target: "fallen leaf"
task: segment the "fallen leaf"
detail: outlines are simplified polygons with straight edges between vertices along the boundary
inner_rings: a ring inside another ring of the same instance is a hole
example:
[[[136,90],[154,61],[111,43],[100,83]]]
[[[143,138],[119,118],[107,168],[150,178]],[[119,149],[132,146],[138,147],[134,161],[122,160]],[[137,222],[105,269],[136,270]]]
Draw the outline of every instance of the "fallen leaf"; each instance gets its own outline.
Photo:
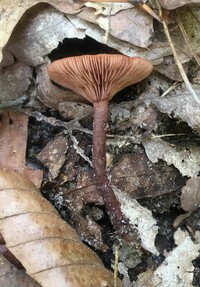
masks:
[[[16,170],[16,171],[29,177],[38,187],[41,185],[42,177],[42,171],[38,170],[33,170],[26,166],[25,161],[26,153],[27,133],[27,129],[28,119],[27,115],[20,113],[9,112],[5,112],[1,118],[0,127],[0,169]]]
[[[114,128],[122,130],[130,128],[134,131],[134,135],[138,135],[150,133],[156,128],[157,124],[156,120],[157,118],[157,113],[156,109],[152,106],[145,103],[144,98],[147,103],[147,99],[155,98],[158,94],[158,90],[151,88],[147,88],[147,90],[139,96],[136,100],[127,102],[123,102],[116,104],[110,106],[109,112],[110,116],[110,120],[112,123]]]
[[[167,56],[169,57],[164,57],[163,61],[161,64],[157,65],[155,65],[155,70],[157,71],[168,78],[174,81],[183,81],[181,74],[180,74],[176,64],[172,56]],[[189,62],[187,62],[183,64],[184,69],[186,73],[187,73],[189,66]]]
[[[47,106],[54,109],[58,109],[59,104],[65,102],[85,102],[84,98],[71,90],[67,89],[63,90],[64,89],[59,88],[52,83],[48,75],[47,70],[47,63],[40,65],[37,68],[37,78],[36,80],[38,85],[37,87],[38,91],[38,95],[37,95],[40,101]]]
[[[72,219],[73,224],[81,237],[81,239],[97,249],[106,251],[107,247],[103,242],[101,231],[101,227],[88,215],[87,216],[83,215],[83,211],[86,204],[90,203],[94,203],[99,205],[103,205],[103,200],[98,191],[95,184],[92,170],[85,170],[81,172],[73,189],[64,188],[60,188],[60,194],[62,201],[64,200],[63,204],[67,204],[67,206],[70,211]]]
[[[31,67],[24,64],[18,63],[14,63],[16,64],[11,65],[3,70],[0,74],[0,83],[1,89],[0,104],[5,103],[8,101],[13,100],[25,94],[30,84],[33,77],[32,72],[33,74],[33,70]]]
[[[1,202],[0,215],[0,228],[4,239],[8,248],[22,264],[25,268],[27,273],[44,287],[51,287],[55,286],[55,282],[59,282],[60,286],[68,286],[93,287],[106,285],[113,286],[113,274],[105,268],[97,255],[90,249],[81,242],[76,231],[62,220],[52,205],[45,199],[41,195],[36,187],[31,181],[15,172],[0,170],[0,191]],[[116,286],[121,286],[119,279]]]
[[[12,53],[21,63],[25,63],[29,65],[35,66],[41,64],[45,62],[45,56],[57,47],[58,43],[63,41],[64,38],[84,38],[85,35],[83,31],[74,28],[74,27],[64,14],[57,10],[51,6],[44,3],[43,4],[37,5],[33,7],[25,13],[16,26],[13,31],[12,35],[9,40],[6,46],[6,50]],[[1,44],[1,38],[0,41]]]
[[[48,177],[49,175],[50,180],[52,180],[56,178],[59,174],[60,170],[64,163],[66,159],[65,154],[67,153],[68,147],[68,141],[66,137],[62,134],[57,134],[54,139],[49,142],[37,156],[37,158],[44,166],[48,168],[49,172]]]
[[[155,139],[147,139],[142,141],[143,145],[145,148],[146,154],[153,164],[154,163],[158,162],[158,159],[162,159],[164,161],[169,165],[173,164],[180,172],[183,176],[186,176],[193,177],[198,175],[200,168],[200,148],[197,146],[192,146],[188,148],[180,148],[173,144],[171,144],[159,138]]]
[[[146,272],[140,274],[137,281],[132,283],[130,287],[175,287],[173,286],[181,287],[185,286],[192,287],[193,275],[194,267],[192,263],[194,259],[196,259],[199,255],[199,251],[200,245],[198,241],[194,242],[190,237],[188,233],[178,229],[175,233],[174,237],[177,246],[171,252],[167,254],[165,259],[163,263],[154,271],[147,270]]]
[[[97,11],[93,14],[97,15],[101,15],[100,14],[105,16],[109,16],[117,14],[119,11],[128,9],[133,7],[133,5],[129,3],[116,3],[104,2],[86,2],[84,5],[84,6],[95,9]]]
[[[1,13],[0,24],[1,28],[0,39],[0,63],[2,59],[2,50],[3,48],[6,44],[14,28],[19,20],[26,11],[33,6],[39,3],[43,2],[44,1],[37,0],[30,0],[23,2],[20,0],[16,0],[15,2],[8,0],[1,0],[0,15]],[[81,10],[79,9],[73,8],[73,2],[71,5],[70,3],[63,0],[53,0],[49,1],[45,1],[46,2],[60,10],[65,13],[69,14],[73,14],[77,13]]]
[[[199,0],[158,0],[161,6],[166,9],[171,10],[175,9],[184,5],[191,4],[199,4],[200,2]]]
[[[136,200],[132,199],[128,196],[123,193],[119,190],[115,188],[114,189],[115,193],[118,199],[121,204],[121,207],[122,211],[126,218],[128,218],[130,223],[134,229],[136,229],[141,240],[141,244],[144,249],[154,254],[159,254],[155,246],[155,238],[158,232],[158,227],[156,223],[156,221],[153,217],[151,211],[146,208],[142,207]]]
[[[200,107],[196,102],[193,97],[190,93],[185,87],[185,86],[180,87],[182,88],[177,88],[174,95],[172,95],[165,97],[156,97],[156,95],[154,99],[145,100],[147,104],[151,103],[157,107],[159,111],[175,118],[181,119],[183,121],[187,122],[188,125],[194,130],[198,133],[200,133],[200,119],[199,115],[200,111]],[[200,93],[200,86],[198,85],[194,85],[193,88],[197,95]]]
[[[189,179],[188,179],[185,186],[182,188],[181,199],[181,207],[186,211],[192,211],[198,208],[200,204],[200,177],[193,177]]]
[[[93,108],[91,105],[78,102],[69,102],[65,101],[67,102],[63,102],[58,105],[58,110],[61,116],[66,119],[69,120],[78,120],[83,118],[88,117],[93,115]]]
[[[143,150],[138,150],[133,154],[127,154],[123,155],[119,161],[115,164],[111,171],[112,179],[112,184],[113,184],[125,193],[132,198],[154,197],[160,195],[171,192],[176,191],[180,187],[181,181],[179,173],[172,166],[170,167],[165,164],[161,162],[154,164],[148,159]]]
[[[153,31],[153,22],[152,17],[138,9],[139,8],[131,8],[133,9],[124,10],[119,12],[115,15],[114,16],[110,16],[109,29],[109,33],[114,37],[139,47],[146,48],[152,43]]]

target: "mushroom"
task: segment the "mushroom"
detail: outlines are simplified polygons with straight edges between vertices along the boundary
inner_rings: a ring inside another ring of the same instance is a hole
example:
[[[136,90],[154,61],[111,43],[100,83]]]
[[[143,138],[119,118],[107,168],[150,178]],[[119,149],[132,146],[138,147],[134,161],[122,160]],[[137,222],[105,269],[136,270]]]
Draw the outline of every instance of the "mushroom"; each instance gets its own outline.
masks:
[[[151,72],[153,67],[151,62],[139,57],[130,57],[122,55],[98,54],[100,55],[87,55],[65,58],[55,61],[48,65],[48,72],[51,79],[57,83],[78,93],[81,95],[93,104],[94,112],[93,135],[93,165],[97,186],[103,198],[107,212],[115,229],[120,232],[126,224],[118,201],[113,191],[106,172],[106,127],[108,119],[108,103],[117,92],[130,85],[139,82],[148,76]]]

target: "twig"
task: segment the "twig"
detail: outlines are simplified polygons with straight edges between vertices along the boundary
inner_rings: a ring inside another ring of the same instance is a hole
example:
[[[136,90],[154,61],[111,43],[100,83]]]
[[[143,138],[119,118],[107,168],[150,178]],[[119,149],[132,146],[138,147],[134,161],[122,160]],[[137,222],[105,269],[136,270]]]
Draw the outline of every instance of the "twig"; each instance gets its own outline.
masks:
[[[192,86],[189,81],[186,74],[181,62],[179,58],[173,43],[170,35],[168,27],[165,20],[163,16],[162,9],[159,3],[158,4],[158,0],[156,0],[157,6],[158,6],[159,14],[161,20],[164,28],[164,31],[168,40],[169,43],[172,50],[173,55],[176,63],[178,67],[180,73],[187,88],[191,94],[198,104],[200,104],[200,100],[193,89]]]
[[[39,112],[33,112],[29,115],[35,117],[37,121],[43,121],[53,126],[57,126],[65,128],[71,139],[72,140],[74,149],[75,149],[80,156],[92,166],[92,163],[90,159],[85,155],[83,150],[78,146],[78,142],[75,136],[73,136],[72,131],[75,130],[80,130],[89,133],[89,131],[81,128],[79,123],[78,120],[74,120],[67,123],[61,121],[56,119],[53,117],[47,117],[43,115]]]
[[[27,101],[28,97],[29,96],[24,95],[20,97],[13,100],[8,101],[4,103],[0,103],[0,110],[2,110],[15,107],[23,104]]]
[[[89,163],[91,167],[93,166],[92,161],[85,155],[83,150],[80,148],[78,144],[79,144],[75,136],[73,136],[72,131],[73,130],[69,129],[69,134],[71,139],[73,143],[73,146],[76,151],[83,159]]]
[[[176,82],[171,86],[160,96],[161,98],[166,96],[167,95],[179,85],[181,84],[178,82]]]

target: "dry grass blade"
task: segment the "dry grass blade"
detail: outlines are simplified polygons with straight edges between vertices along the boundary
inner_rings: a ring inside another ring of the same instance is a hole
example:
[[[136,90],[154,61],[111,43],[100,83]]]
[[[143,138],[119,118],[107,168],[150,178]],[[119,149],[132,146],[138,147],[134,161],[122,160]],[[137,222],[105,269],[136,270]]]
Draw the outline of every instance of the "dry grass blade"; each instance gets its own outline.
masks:
[[[188,79],[178,55],[171,38],[169,30],[166,22],[164,17],[163,16],[163,12],[161,7],[157,0],[156,1],[159,12],[159,14],[160,18],[163,25],[164,31],[168,40],[169,43],[172,50],[173,55],[178,68],[180,73],[187,88],[190,92],[193,97],[198,104],[200,104],[200,100],[196,94],[191,84]]]
[[[119,246],[118,243],[115,247],[115,255],[114,270],[114,287],[117,287],[118,269],[119,254]]]

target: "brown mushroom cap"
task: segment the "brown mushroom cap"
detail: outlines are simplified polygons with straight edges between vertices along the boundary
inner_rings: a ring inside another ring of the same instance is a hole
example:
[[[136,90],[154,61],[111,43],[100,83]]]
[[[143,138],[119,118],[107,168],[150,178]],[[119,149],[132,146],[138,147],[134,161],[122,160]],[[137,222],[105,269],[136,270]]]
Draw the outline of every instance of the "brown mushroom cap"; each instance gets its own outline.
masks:
[[[139,82],[148,76],[151,72],[153,68],[152,63],[145,59],[138,57],[130,57],[122,55],[104,54],[97,55],[88,55],[64,58],[53,62],[48,67],[48,72],[51,79],[57,83],[78,93],[92,103],[97,101],[110,100],[117,92],[130,85]]]

